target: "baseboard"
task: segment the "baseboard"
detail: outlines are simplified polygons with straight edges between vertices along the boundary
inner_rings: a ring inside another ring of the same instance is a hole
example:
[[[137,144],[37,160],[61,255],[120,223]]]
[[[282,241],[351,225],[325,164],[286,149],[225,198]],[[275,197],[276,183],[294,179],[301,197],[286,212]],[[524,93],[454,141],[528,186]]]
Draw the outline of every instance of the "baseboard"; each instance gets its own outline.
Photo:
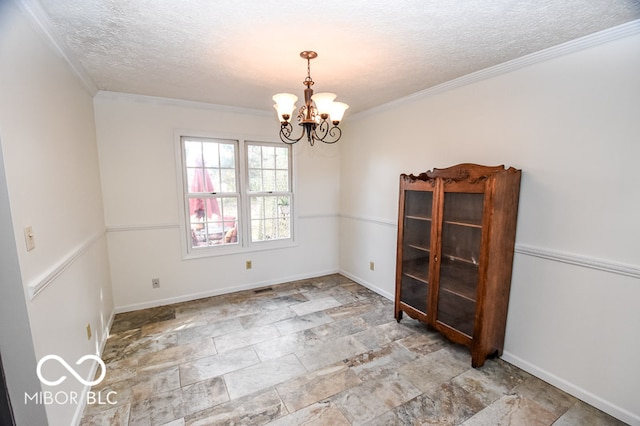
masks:
[[[518,367],[527,372],[556,387],[583,401],[588,404],[630,425],[640,426],[640,416],[622,408],[612,403],[553,374],[505,350],[501,357],[503,360]]]
[[[505,351],[501,358],[505,361],[510,363],[554,386],[616,418],[630,425],[640,426],[640,416],[622,408],[555,375],[523,359]],[[395,299],[395,296],[363,279],[343,270],[339,270],[340,274],[392,301]]]
[[[248,290],[300,280],[338,273],[390,300],[394,301],[394,295],[361,278],[341,269],[322,271],[310,274],[304,274],[277,279],[261,281],[239,286],[227,287],[210,291],[153,301],[144,303],[127,305],[115,308],[109,320],[105,337],[100,345],[100,354],[102,354],[115,314],[193,300],[241,291]],[[505,361],[510,363],[552,385],[630,425],[640,426],[640,416],[630,412],[583,389],[505,350],[501,358]],[[83,391],[82,403],[74,417],[73,425],[79,425],[86,402],[86,395],[88,388]],[[97,364],[92,370],[90,377],[94,377],[97,368]]]
[[[87,395],[91,388],[90,386],[84,386],[79,399],[78,404],[71,423],[72,426],[79,426],[86,406]],[[101,334],[102,336],[101,342],[99,342],[98,354],[101,358],[103,353],[115,315],[115,310],[112,311],[106,325]],[[96,363],[91,369],[86,379],[88,381],[92,380],[95,376],[98,366]]]
[[[363,279],[350,273],[343,270],[338,271],[340,274],[365,287],[382,296],[391,301],[394,301],[395,296]]]
[[[269,286],[305,279],[320,277],[321,276],[339,273],[338,269],[330,269],[332,270],[319,271],[307,274],[303,274],[281,278],[250,283],[241,285],[225,287],[203,292],[195,293],[163,299],[140,303],[125,305],[116,307],[114,311],[116,314],[167,305],[195,300],[210,297]]]
[[[98,356],[102,356],[103,351],[107,341],[110,334],[110,330],[113,323],[116,312],[114,308],[112,311],[105,327],[102,331],[102,334],[103,338],[99,345],[99,351]]]

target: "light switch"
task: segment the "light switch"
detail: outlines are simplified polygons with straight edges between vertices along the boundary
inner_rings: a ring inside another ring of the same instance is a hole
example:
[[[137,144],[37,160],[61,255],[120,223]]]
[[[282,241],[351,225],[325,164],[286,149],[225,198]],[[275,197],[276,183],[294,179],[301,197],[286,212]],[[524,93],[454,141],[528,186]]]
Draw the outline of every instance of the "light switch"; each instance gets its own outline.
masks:
[[[33,230],[31,226],[29,226],[24,228],[24,231],[26,246],[27,251],[32,251],[35,247],[35,242],[34,237]]]

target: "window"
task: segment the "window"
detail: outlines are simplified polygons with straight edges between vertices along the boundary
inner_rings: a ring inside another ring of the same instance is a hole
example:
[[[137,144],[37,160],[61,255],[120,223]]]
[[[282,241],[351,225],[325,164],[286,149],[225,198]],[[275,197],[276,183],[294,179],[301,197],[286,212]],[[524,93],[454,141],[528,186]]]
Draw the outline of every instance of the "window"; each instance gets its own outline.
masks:
[[[222,140],[199,140],[183,139],[186,174],[186,205],[188,209],[189,225],[191,236],[191,248],[238,243],[237,227],[239,198],[236,160],[237,142]]]
[[[250,202],[251,230],[251,242],[290,238],[290,204],[291,198],[289,168],[289,147],[248,143],[247,148],[249,182],[248,189]]]
[[[280,143],[259,142],[193,137],[182,137],[180,145],[182,161],[183,185],[186,238],[189,253],[222,252],[221,247],[228,247],[224,251],[259,245],[268,247],[270,242],[292,239],[291,205],[292,201],[291,178],[291,147]]]

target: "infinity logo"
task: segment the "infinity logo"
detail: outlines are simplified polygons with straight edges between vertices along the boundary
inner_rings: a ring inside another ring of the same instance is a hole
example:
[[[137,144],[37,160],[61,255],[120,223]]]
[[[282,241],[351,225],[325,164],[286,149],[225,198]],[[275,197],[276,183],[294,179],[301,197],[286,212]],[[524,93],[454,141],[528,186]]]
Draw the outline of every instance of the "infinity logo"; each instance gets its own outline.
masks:
[[[56,386],[63,382],[68,377],[64,375],[57,380],[53,381],[46,380],[42,375],[41,369],[43,364],[48,360],[53,359],[57,361],[65,368],[81,383],[86,386],[93,386],[101,382],[104,378],[106,374],[106,366],[102,359],[96,355],[89,354],[82,357],[75,364],[79,365],[88,359],[98,362],[101,368],[101,373],[97,380],[91,381],[86,381],[63,359],[59,356],[55,355],[47,355],[40,360],[37,365],[37,375],[40,381],[45,384],[51,386]]]

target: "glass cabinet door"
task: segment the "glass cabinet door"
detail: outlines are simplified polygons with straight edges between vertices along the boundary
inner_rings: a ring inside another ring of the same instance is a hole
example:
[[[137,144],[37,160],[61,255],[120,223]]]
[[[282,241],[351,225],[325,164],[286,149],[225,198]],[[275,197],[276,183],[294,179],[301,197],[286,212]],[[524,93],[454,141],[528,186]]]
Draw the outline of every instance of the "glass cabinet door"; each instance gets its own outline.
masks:
[[[415,191],[409,190],[405,192],[404,207],[404,235],[402,243],[402,271],[400,295],[400,301],[426,314],[429,284],[428,280],[431,237],[432,209],[433,193],[428,191]]]
[[[478,279],[478,268],[480,252],[482,231],[482,217],[484,198],[484,194],[478,193],[444,192],[444,198],[439,283],[436,321],[447,325],[471,337],[473,333]]]

